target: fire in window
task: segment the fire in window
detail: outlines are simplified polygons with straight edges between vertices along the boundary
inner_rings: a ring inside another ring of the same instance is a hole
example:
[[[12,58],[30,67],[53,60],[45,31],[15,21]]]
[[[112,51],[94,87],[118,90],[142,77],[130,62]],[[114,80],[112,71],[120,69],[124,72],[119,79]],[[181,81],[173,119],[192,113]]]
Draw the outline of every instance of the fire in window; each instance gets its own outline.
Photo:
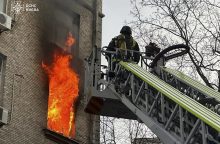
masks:
[[[70,53],[69,54],[69,50],[75,42],[75,40],[70,31],[67,35],[66,39],[65,46],[64,48],[58,48],[54,49],[52,58],[52,62],[50,64],[42,63],[42,66],[48,76],[49,80],[49,90],[48,107],[47,124],[47,128],[64,136],[70,138],[74,138],[75,136],[75,104],[78,97],[79,88],[78,87],[79,83],[79,79],[78,76],[74,70],[72,69],[71,64],[72,57]]]
[[[43,130],[45,130],[45,135],[47,138],[57,142],[58,143],[66,143],[66,141],[70,141],[76,144],[75,135],[76,131],[75,129],[76,107],[76,103],[78,99],[79,94],[79,82],[80,74],[79,69],[77,64],[79,55],[78,53],[79,49],[79,37],[80,15],[72,11],[65,11],[55,3],[51,3],[51,13],[48,14],[49,19],[45,23],[45,44],[43,48],[44,56],[42,64],[42,67],[46,74],[48,78],[48,101],[47,124],[47,128]]]

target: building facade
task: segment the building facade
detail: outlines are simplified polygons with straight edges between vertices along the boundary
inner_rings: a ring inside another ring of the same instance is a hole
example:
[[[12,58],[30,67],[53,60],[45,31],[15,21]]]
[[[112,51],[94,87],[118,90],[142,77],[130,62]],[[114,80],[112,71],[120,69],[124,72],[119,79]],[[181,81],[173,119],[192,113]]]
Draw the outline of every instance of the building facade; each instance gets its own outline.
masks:
[[[95,144],[99,142],[99,117],[84,113],[84,98],[83,94],[84,72],[84,59],[89,56],[94,45],[101,46],[102,9],[102,0],[67,0],[63,1],[59,0],[0,0],[0,23],[2,23],[6,20],[1,15],[5,14],[12,18],[10,31],[2,25],[0,28],[0,79],[0,106],[8,111],[7,124],[3,124],[0,128],[0,144],[48,144],[57,143],[47,138],[43,129],[47,128],[48,82],[44,72],[41,67],[42,60],[50,54],[53,44],[62,48],[65,35],[67,32],[71,32],[76,40],[75,44],[71,50],[71,53],[74,58],[73,67],[79,75],[80,81],[80,90],[76,108],[76,133],[75,140],[81,144]]]

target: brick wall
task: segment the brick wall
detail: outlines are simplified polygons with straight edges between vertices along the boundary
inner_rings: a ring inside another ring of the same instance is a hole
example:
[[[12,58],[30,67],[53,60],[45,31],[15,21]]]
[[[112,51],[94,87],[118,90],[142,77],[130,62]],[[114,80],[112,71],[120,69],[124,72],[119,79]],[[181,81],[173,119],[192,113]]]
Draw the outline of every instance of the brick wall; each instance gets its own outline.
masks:
[[[47,110],[48,87],[46,81],[46,77],[43,72],[40,65],[44,55],[45,49],[47,49],[46,39],[47,35],[45,32],[45,20],[47,20],[46,16],[50,11],[50,7],[51,0],[25,0],[24,2],[37,4],[37,7],[41,10],[38,12],[25,12],[14,16],[10,9],[10,4],[8,14],[15,19],[12,30],[1,33],[0,38],[0,52],[7,57],[6,60],[5,79],[3,95],[0,96],[0,101],[2,102],[2,106],[12,112],[9,118],[10,123],[0,128],[0,144],[54,144],[44,136],[42,129],[46,128]],[[93,24],[93,19],[94,17],[92,11],[79,4],[76,4],[77,0],[73,0],[72,10],[80,15],[79,46],[79,63],[82,64],[79,70],[81,74],[81,89],[82,91],[83,79],[83,59],[90,54],[92,48]],[[76,139],[81,143],[90,144],[93,138],[90,134],[94,131],[91,123],[96,122],[98,118],[85,113],[83,104],[84,104],[82,93],[80,91],[80,98],[78,104],[76,116]]]
[[[43,134],[42,130],[46,125],[47,99],[47,93],[45,90],[45,86],[43,78],[43,73],[41,69],[40,65],[42,58],[42,44],[41,35],[42,23],[39,21],[41,17],[41,13],[23,13],[16,16],[14,26],[11,31],[3,32],[0,36],[0,52],[6,56],[5,83],[3,96],[2,94],[3,107],[11,111],[14,110],[9,117],[9,124],[4,126],[0,130],[0,144],[31,143],[48,143]]]

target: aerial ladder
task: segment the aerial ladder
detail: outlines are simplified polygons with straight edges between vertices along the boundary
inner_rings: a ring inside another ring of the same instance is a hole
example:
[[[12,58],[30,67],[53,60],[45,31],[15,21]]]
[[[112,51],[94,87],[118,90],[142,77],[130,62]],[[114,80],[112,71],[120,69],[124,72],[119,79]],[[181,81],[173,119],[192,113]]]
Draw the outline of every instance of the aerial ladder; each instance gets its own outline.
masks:
[[[86,59],[85,72],[85,80],[84,91],[86,98],[86,103],[85,110],[86,112],[98,115],[137,120],[142,122],[165,144],[220,144],[220,93],[200,83],[179,71],[164,67],[165,62],[173,58],[180,56],[189,52],[189,47],[182,44],[171,46],[165,49],[152,58],[147,56],[145,52],[140,52],[125,50],[125,55],[129,53],[132,57],[135,52],[140,54],[140,60],[139,65],[125,58],[116,59],[121,50],[116,48],[116,51],[107,51],[106,47],[102,48],[95,47],[90,56]],[[101,55],[105,56],[108,60],[108,66],[101,65]]]

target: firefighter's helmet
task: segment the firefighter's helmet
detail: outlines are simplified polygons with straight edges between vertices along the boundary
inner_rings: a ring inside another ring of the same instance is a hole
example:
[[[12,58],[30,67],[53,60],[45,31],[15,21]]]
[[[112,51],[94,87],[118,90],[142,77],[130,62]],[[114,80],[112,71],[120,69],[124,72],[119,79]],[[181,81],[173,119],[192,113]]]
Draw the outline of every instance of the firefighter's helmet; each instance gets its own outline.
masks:
[[[130,35],[132,34],[131,28],[128,26],[123,26],[121,30],[120,31],[121,34]]]

